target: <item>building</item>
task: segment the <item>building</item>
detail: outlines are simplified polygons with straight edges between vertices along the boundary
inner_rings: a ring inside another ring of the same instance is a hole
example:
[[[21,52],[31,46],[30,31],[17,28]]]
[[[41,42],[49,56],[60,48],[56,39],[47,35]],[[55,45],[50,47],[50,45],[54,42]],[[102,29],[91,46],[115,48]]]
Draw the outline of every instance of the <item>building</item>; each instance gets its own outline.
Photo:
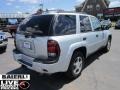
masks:
[[[108,8],[103,10],[103,15],[105,19],[111,18],[110,19],[115,21],[119,19],[120,19],[120,7],[116,7],[112,8]]]
[[[43,10],[42,9],[38,9],[36,13],[32,14],[35,15],[39,15],[43,13]]]
[[[87,12],[85,13],[89,14],[96,16],[101,17],[103,16],[103,10],[109,7],[109,3],[111,3],[107,0],[85,0],[82,4],[78,5],[75,7],[77,13],[78,12]]]

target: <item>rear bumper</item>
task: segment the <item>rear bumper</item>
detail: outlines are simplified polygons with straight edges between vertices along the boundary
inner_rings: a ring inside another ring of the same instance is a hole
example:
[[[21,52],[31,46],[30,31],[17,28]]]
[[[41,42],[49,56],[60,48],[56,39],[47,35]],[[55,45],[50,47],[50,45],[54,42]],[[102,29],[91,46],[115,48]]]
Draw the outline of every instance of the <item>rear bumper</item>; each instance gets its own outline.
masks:
[[[13,50],[13,54],[14,58],[17,62],[26,66],[28,67],[26,68],[28,68],[35,71],[42,73],[49,74],[51,74],[59,72],[65,72],[66,70],[67,69],[63,68],[61,64],[63,64],[59,62],[59,61],[55,63],[51,64],[44,64],[40,62],[36,62],[36,59],[25,55],[16,50]],[[23,57],[27,58],[23,60],[22,59]]]

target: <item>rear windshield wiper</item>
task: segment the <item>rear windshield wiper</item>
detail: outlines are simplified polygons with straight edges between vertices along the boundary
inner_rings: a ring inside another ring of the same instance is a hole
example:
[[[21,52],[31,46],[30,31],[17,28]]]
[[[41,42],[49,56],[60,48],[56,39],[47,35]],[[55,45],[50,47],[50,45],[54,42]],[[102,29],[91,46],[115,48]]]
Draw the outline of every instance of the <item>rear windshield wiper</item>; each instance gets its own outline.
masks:
[[[44,36],[43,32],[42,31],[34,30],[36,31],[30,30],[26,30],[24,34],[30,36]]]
[[[43,32],[41,31],[32,31],[33,34],[43,34]]]

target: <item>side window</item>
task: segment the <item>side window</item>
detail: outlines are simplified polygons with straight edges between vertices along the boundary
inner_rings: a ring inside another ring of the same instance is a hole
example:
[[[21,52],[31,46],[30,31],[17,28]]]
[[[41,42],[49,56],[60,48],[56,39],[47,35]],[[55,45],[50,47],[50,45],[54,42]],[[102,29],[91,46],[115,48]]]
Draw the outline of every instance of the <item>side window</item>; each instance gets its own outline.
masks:
[[[57,16],[59,17],[57,18],[55,23],[53,27],[53,28],[55,35],[64,35],[75,34],[76,32],[76,16],[74,15],[59,15],[61,16]]]
[[[100,31],[101,29],[101,24],[99,20],[95,17],[91,17],[91,20],[94,31]]]
[[[80,28],[81,32],[87,32],[92,31],[91,24],[88,16],[80,16]]]

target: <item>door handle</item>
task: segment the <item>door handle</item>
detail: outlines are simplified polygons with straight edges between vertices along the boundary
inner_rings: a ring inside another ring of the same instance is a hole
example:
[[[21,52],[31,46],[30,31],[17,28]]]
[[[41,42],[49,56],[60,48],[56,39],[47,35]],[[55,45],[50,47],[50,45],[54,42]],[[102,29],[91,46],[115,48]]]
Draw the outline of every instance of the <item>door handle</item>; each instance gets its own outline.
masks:
[[[96,37],[99,37],[99,35],[96,35]]]
[[[88,38],[84,37],[83,40],[84,41]]]

